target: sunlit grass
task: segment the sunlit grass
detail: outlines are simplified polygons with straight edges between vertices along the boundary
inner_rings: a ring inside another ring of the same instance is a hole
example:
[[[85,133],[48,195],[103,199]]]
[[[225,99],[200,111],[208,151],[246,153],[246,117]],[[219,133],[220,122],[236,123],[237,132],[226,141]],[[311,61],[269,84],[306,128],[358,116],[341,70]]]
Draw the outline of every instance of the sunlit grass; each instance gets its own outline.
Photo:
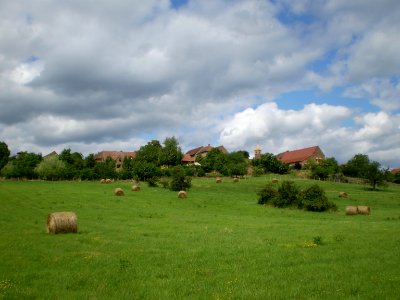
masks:
[[[0,274],[0,298],[9,299],[235,299],[397,299],[400,292],[400,188],[396,186],[377,192],[370,192],[365,186],[325,182],[318,182],[325,190],[329,199],[339,205],[336,213],[315,213],[292,209],[280,209],[257,205],[256,193],[271,177],[243,179],[238,184],[225,177],[220,185],[212,179],[195,179],[186,199],[178,199],[177,193],[161,188],[150,188],[143,184],[140,192],[130,192],[130,182],[117,182],[108,185],[92,182],[0,182],[0,249],[1,253]],[[47,214],[56,211],[75,211],[78,216],[78,234],[48,235],[45,230]],[[345,205],[370,205],[371,216],[344,216]],[[115,187],[123,187],[126,196],[117,197],[112,194]],[[316,181],[298,180],[298,185],[309,186]],[[339,191],[346,191],[350,196],[346,199],[338,198]]]

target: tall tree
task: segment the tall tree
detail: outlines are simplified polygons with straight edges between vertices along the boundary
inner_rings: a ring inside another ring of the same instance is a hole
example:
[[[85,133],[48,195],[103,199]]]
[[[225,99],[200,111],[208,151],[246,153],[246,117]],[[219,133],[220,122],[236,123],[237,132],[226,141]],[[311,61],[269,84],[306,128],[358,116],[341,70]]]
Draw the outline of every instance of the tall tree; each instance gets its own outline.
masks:
[[[370,163],[368,155],[361,154],[357,154],[352,158],[350,159],[342,169],[344,175],[352,177],[363,177],[363,175],[366,171],[367,168]]]
[[[387,169],[383,169],[380,167],[380,163],[374,161],[370,163],[369,163],[361,177],[365,179],[368,181],[372,188],[372,190],[376,190],[376,186],[383,186],[385,185],[385,181],[388,177],[389,172]]]
[[[54,155],[46,157],[36,166],[35,171],[39,177],[40,178],[47,180],[53,180],[62,179],[64,175],[65,169],[66,167],[64,162],[60,160],[58,156],[57,155]]]
[[[176,138],[174,137],[167,137],[164,142],[164,146],[160,151],[159,161],[161,165],[173,166],[178,165],[180,164],[182,159],[183,155],[181,148]]]
[[[159,164],[159,158],[162,147],[159,141],[157,140],[153,140],[146,145],[141,147],[140,148],[136,153],[135,161],[141,161],[145,162],[152,163],[158,166]]]
[[[9,148],[8,150],[8,145],[4,142],[0,142],[0,170],[6,165],[9,159],[10,153]]]

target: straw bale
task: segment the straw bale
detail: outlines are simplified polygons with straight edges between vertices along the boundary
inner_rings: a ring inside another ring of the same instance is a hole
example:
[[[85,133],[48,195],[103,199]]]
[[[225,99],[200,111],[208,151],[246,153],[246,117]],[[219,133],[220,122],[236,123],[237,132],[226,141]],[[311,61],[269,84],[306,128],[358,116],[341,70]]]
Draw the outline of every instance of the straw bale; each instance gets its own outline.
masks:
[[[186,198],[187,194],[186,191],[179,191],[178,196],[178,198]]]
[[[339,192],[339,197],[342,198],[347,198],[348,196],[349,195],[345,192]]]
[[[131,189],[133,191],[140,191],[140,186],[137,185],[133,185]]]
[[[105,183],[112,183],[112,180],[110,179],[106,179]]]
[[[235,183],[239,182],[239,178],[235,177],[234,179],[233,177],[233,182]]]
[[[278,179],[274,178],[272,179],[272,183],[276,184],[277,182],[278,184]]]
[[[358,215],[359,214],[366,215],[370,215],[370,207],[368,206],[357,206]]]
[[[116,196],[124,196],[124,192],[123,192],[122,188],[115,188],[114,193]]]
[[[49,213],[47,219],[47,232],[50,233],[77,233],[77,217],[75,213],[73,212],[52,212],[54,213]]]
[[[107,182],[106,181],[105,179],[101,179],[100,182],[101,183],[103,184]]]
[[[346,215],[357,215],[358,213],[358,211],[357,206],[346,206]]]
[[[216,177],[216,183],[222,183],[222,179],[220,177]]]

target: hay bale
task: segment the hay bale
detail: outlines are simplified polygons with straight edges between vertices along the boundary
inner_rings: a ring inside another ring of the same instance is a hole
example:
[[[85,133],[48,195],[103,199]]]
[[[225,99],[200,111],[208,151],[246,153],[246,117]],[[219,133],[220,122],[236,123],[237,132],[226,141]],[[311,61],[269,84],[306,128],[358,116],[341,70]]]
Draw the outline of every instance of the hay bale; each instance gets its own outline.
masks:
[[[133,185],[131,189],[133,191],[140,191],[140,186],[137,185]]]
[[[178,196],[178,198],[186,198],[187,194],[186,191],[179,191]]]
[[[345,211],[346,215],[357,215],[358,213],[358,211],[357,206],[346,206],[346,210]]]
[[[278,184],[278,179],[274,178],[272,179],[272,183],[276,184],[277,182]]]
[[[233,182],[235,183],[239,182],[239,178],[235,177],[234,179],[233,177]]]
[[[358,215],[359,214],[366,215],[370,215],[370,207],[368,206],[357,206]]]
[[[108,183],[112,183],[112,180],[111,179],[107,179],[106,178],[105,183],[110,184]]]
[[[122,188],[117,188],[114,190],[114,194],[117,196],[124,196],[124,192],[123,192]]]
[[[222,183],[222,179],[220,177],[216,177],[216,183]]]
[[[349,195],[345,192],[339,192],[339,197],[342,198],[347,198],[348,196]]]
[[[105,179],[101,179],[100,182],[101,183],[103,184],[107,182],[106,181]]]
[[[47,233],[77,233],[77,217],[75,213],[73,212],[52,212],[54,213],[49,213],[47,219]]]

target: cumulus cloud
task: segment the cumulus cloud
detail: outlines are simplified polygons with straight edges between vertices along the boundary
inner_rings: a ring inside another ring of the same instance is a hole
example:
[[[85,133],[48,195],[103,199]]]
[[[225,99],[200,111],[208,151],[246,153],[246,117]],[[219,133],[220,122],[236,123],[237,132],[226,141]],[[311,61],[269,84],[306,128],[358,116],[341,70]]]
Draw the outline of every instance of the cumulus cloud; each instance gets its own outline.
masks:
[[[345,162],[358,153],[368,153],[372,158],[390,166],[398,158],[397,154],[400,149],[399,141],[400,137],[400,115],[391,115],[385,112],[371,113],[355,116],[351,110],[343,106],[309,104],[300,110],[288,110],[280,109],[276,103],[269,103],[260,106],[255,109],[250,108],[238,113],[231,119],[223,123],[220,138],[220,142],[232,149],[247,149],[250,153],[258,143],[262,148],[264,153],[268,152],[276,154],[288,150],[292,150],[315,145],[319,145],[327,156],[334,156],[341,162]],[[349,118],[353,118],[357,126],[353,127],[348,126],[343,122]]]
[[[327,144],[329,140],[343,139],[368,126],[360,115],[354,120],[355,126],[342,127],[342,123],[353,122],[355,112],[330,100],[323,105],[297,100],[305,107],[300,110],[283,110],[273,101],[285,93],[317,88],[323,97],[336,87],[343,88],[345,97],[361,98],[377,106],[376,115],[382,109],[390,120],[394,120],[399,106],[398,44],[395,31],[400,21],[398,1],[347,1],[331,0],[322,2],[308,1],[213,1],[189,0],[185,6],[175,9],[168,0],[128,1],[67,2],[43,1],[22,2],[5,0],[0,11],[0,137],[8,143],[14,152],[22,150],[56,150],[69,145],[84,153],[93,152],[102,147],[127,147],[119,150],[131,150],[137,148],[139,142],[154,138],[162,140],[167,136],[177,135],[186,148],[222,141],[229,148],[250,147],[253,142],[274,135],[267,147],[278,150],[315,144],[317,135]],[[359,131],[357,146],[368,151],[387,151],[369,146],[371,135]],[[330,149],[344,152],[333,144]],[[245,119],[255,119],[257,123],[251,124]],[[302,136],[300,145],[294,136]]]

